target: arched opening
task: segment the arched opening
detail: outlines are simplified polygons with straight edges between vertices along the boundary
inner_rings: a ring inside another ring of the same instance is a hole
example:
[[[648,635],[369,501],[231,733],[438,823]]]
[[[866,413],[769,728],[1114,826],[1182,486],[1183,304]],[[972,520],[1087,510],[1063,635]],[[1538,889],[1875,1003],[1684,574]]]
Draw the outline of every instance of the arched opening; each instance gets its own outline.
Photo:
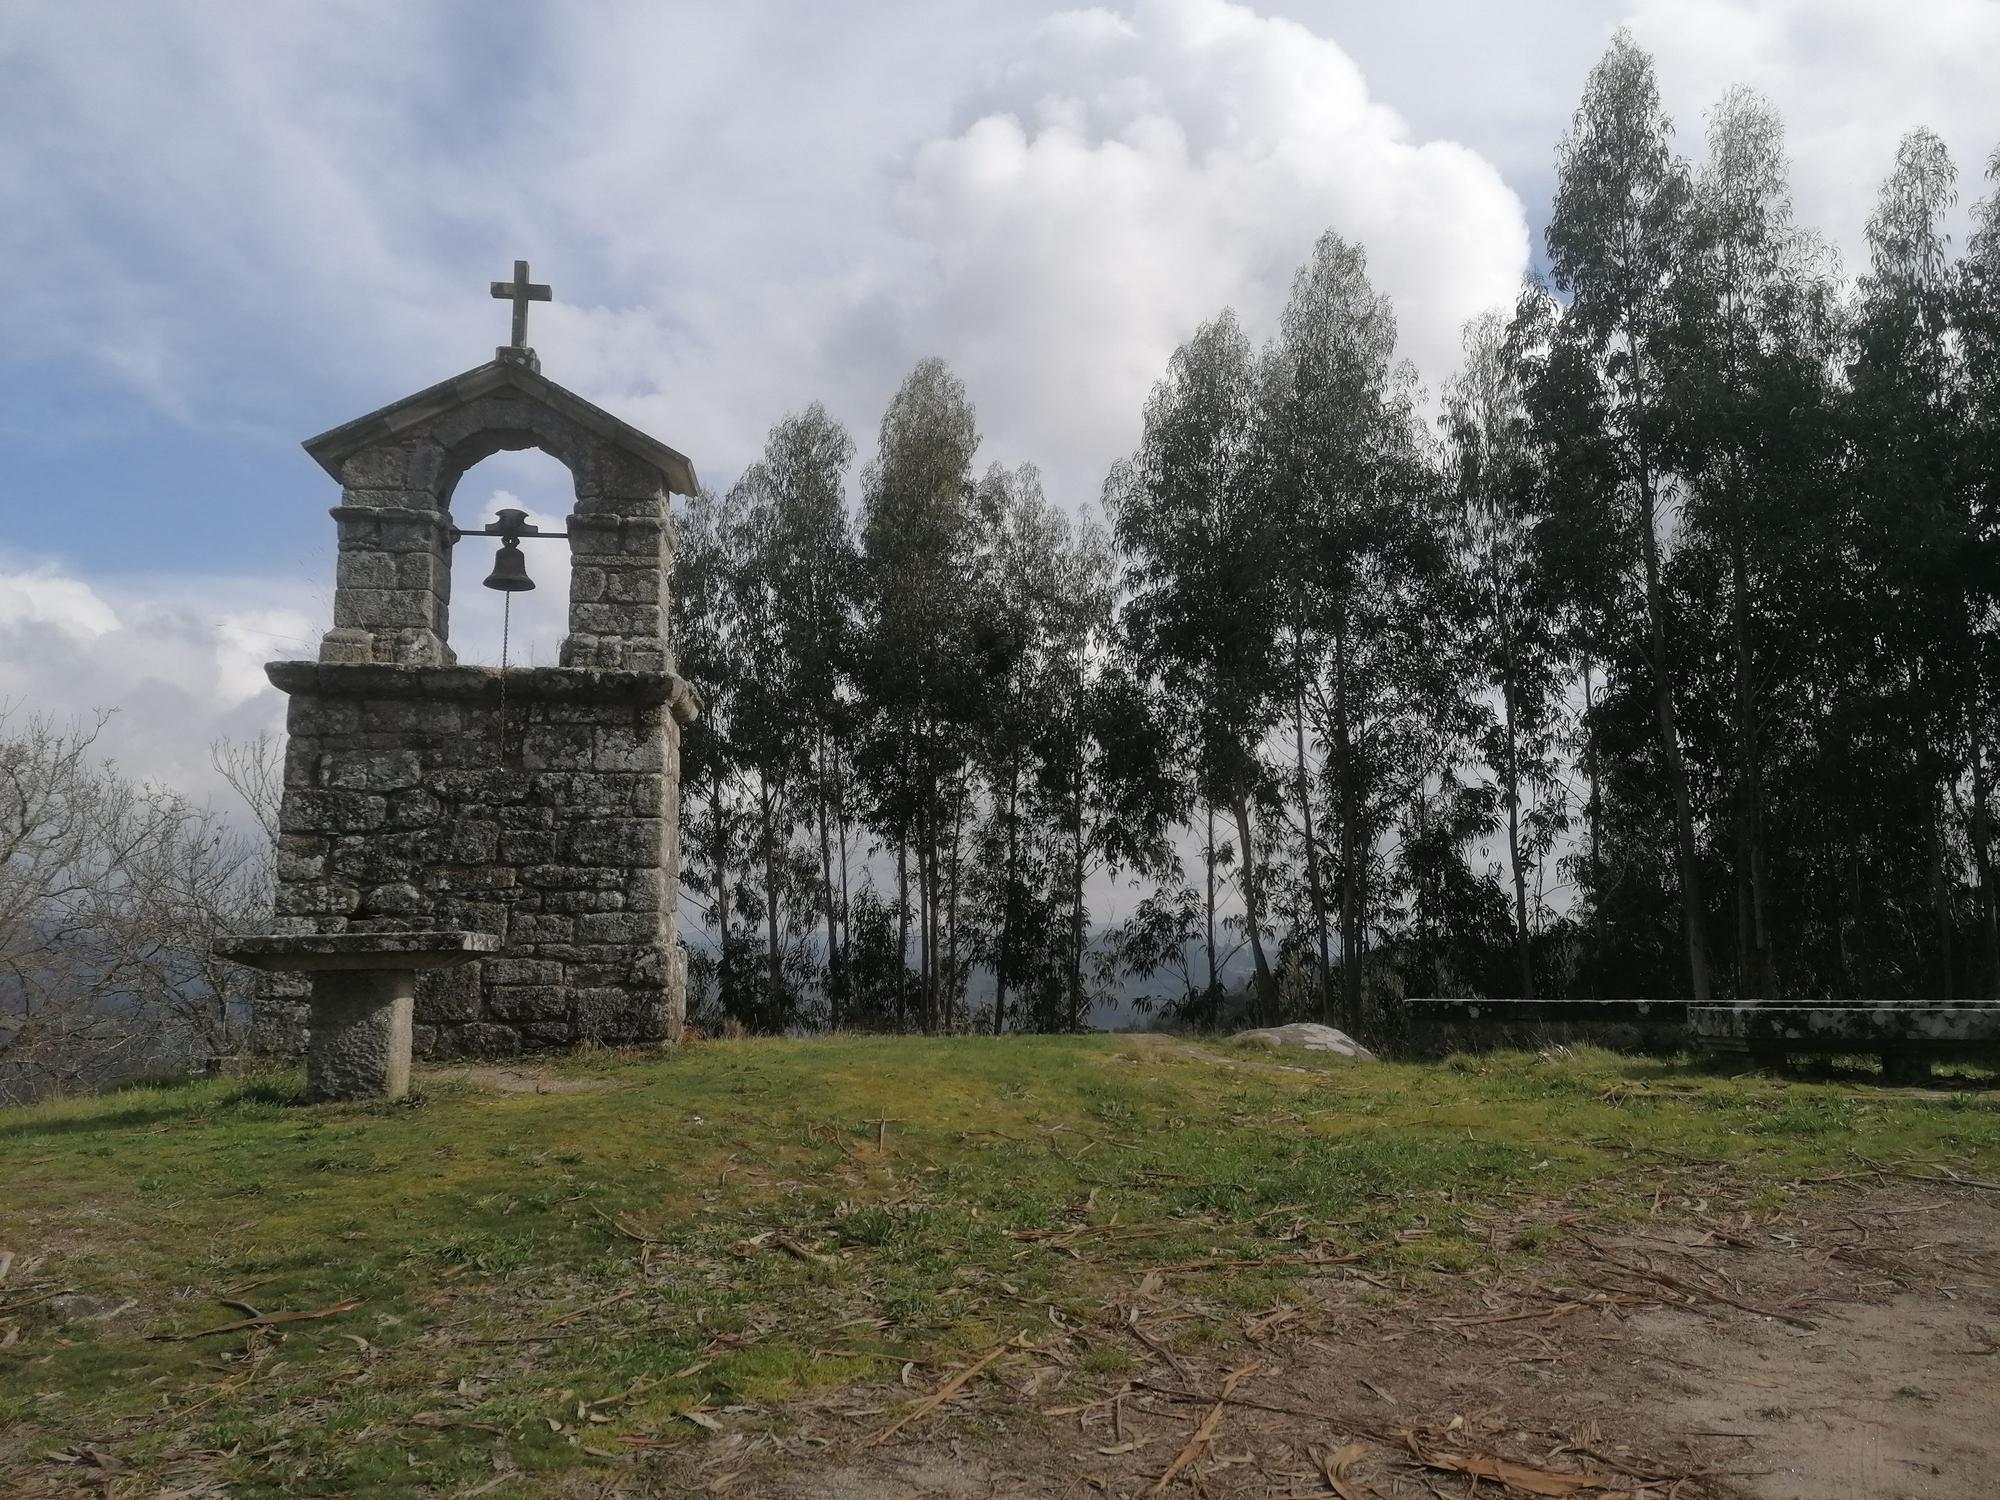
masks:
[[[571,554],[567,541],[525,539],[520,546],[534,590],[508,594],[484,587],[500,544],[493,538],[466,535],[453,547],[447,641],[461,665],[500,665],[504,619],[508,663],[521,667],[558,665],[562,642],[568,630]],[[499,508],[528,511],[528,521],[545,532],[562,533],[574,506],[575,483],[564,463],[536,448],[495,453],[473,465],[458,481],[448,501],[453,525],[472,533],[494,521]]]

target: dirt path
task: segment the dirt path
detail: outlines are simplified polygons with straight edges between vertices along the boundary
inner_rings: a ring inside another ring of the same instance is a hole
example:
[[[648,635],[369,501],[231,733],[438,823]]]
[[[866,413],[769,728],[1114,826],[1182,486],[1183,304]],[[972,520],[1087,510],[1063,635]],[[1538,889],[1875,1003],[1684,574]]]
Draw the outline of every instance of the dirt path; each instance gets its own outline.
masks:
[[[634,1476],[630,1489],[805,1500],[1068,1496],[1342,1497],[1579,1495],[1588,1500],[1990,1500],[2000,1482],[2000,1193],[1901,1187],[1843,1193],[1770,1215],[1675,1213],[1670,1205],[1616,1235],[1580,1235],[1555,1205],[1534,1219],[1484,1226],[1510,1243],[1525,1232],[1551,1241],[1529,1273],[1498,1280],[1440,1274],[1409,1287],[1343,1267],[1285,1303],[1247,1312],[1146,1284],[1091,1327],[1052,1318],[1047,1337],[999,1355],[960,1391],[880,1443],[881,1432],[953,1372],[908,1371],[908,1386],[855,1391],[743,1418],[671,1470]],[[1089,1373],[1102,1346],[1124,1349],[1137,1361],[1118,1376]]]
[[[1658,1347],[1661,1359],[1682,1358],[1661,1418],[1695,1433],[1737,1434],[1721,1441],[1746,1469],[1766,1469],[1745,1486],[1763,1500],[1883,1500],[1883,1496],[1949,1500],[1994,1493],[2000,1482],[1993,1466],[2000,1437],[1995,1346],[1976,1344],[1965,1304],[1905,1293],[1882,1304],[1847,1307],[1824,1319],[1813,1333],[1749,1326],[1724,1339],[1688,1340],[1687,1329],[1657,1315],[1636,1320],[1641,1341]]]

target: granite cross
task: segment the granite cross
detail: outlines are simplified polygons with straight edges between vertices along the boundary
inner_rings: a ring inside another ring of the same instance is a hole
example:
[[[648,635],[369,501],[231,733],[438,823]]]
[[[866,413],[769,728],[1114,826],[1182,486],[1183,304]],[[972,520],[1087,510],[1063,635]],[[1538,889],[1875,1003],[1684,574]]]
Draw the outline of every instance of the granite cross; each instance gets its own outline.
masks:
[[[552,301],[552,291],[550,285],[530,283],[528,264],[525,260],[515,260],[512,282],[491,282],[490,294],[493,298],[513,301],[511,347],[518,349],[526,348],[527,304],[531,301]]]

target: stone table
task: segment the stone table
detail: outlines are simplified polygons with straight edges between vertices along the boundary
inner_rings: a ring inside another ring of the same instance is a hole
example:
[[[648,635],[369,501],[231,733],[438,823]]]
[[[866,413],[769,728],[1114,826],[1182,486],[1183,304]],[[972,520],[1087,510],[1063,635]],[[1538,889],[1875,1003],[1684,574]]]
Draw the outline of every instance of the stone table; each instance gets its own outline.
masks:
[[[217,941],[216,955],[256,969],[310,973],[312,985],[307,1056],[307,1095],[313,1100],[395,1099],[407,1094],[411,1069],[414,996],[417,970],[457,965],[496,952],[501,944],[495,935],[467,930],[247,936]]]

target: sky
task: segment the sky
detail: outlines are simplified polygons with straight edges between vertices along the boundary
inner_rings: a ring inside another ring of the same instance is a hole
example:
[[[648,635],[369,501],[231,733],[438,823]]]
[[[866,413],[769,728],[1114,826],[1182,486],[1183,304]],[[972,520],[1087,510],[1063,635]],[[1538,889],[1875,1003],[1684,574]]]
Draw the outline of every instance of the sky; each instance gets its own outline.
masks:
[[[531,310],[530,337],[548,375],[690,455],[709,486],[731,483],[784,413],[823,400],[870,455],[880,412],[914,363],[938,354],[961,375],[979,411],[985,462],[1038,464],[1050,496],[1075,509],[1094,504],[1106,469],[1137,440],[1142,402],[1176,346],[1226,304],[1267,337],[1297,266],[1328,227],[1361,244],[1398,314],[1403,351],[1434,390],[1454,366],[1462,323],[1511,297],[1538,263],[1560,140],[1592,64],[1621,24],[1654,56],[1682,153],[1700,159],[1705,112],[1736,82],[1764,92],[1787,124],[1797,214],[1861,269],[1864,219],[1902,133],[1923,124],[1942,134],[1961,169],[1960,221],[2000,136],[2000,4],[1993,0],[1260,0],[1132,0],[1093,9],[1002,0],[577,4],[247,0],[0,0],[0,263],[9,269],[0,357],[0,707],[16,716],[117,710],[102,742],[132,771],[211,795],[210,741],[278,730],[284,706],[260,664],[312,653],[330,617],[336,490],[299,442],[487,359],[507,335],[508,309],[486,293],[523,256],[556,298]],[[568,479],[555,460],[529,453],[488,459],[458,489],[454,520],[475,527],[506,503],[559,523]],[[455,565],[453,642],[465,660],[497,661],[500,597],[477,588],[491,554],[469,543]],[[554,661],[566,598],[558,550],[530,553],[543,587],[516,604],[514,660]]]

